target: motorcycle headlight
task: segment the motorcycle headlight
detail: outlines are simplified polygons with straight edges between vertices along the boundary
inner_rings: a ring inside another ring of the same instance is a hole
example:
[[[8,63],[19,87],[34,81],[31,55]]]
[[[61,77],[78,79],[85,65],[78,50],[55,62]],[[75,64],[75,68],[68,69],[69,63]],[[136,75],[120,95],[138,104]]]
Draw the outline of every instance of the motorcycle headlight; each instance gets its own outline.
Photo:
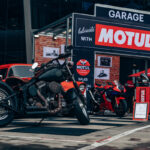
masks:
[[[84,84],[81,84],[79,87],[80,91],[83,92],[84,92],[84,91],[86,87]]]

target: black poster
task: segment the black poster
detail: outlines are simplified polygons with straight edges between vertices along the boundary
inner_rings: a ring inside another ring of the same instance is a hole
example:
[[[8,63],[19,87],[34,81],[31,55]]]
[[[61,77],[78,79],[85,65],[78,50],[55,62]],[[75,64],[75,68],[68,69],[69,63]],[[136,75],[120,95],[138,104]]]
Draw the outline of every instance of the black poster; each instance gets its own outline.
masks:
[[[94,83],[94,55],[93,51],[90,51],[85,49],[79,50],[75,49],[73,52],[73,56],[74,68],[74,75],[76,80],[78,81],[85,82],[87,86],[87,88],[89,88],[93,87]]]
[[[92,87],[94,87],[94,55],[93,51],[90,51],[86,49],[78,50],[80,49],[74,49],[73,54],[74,70],[74,76],[76,80],[76,81],[80,81],[86,83],[87,89],[86,98],[87,96],[87,107],[90,112],[91,106],[91,102],[90,100],[91,98],[88,92],[88,88],[89,89]]]

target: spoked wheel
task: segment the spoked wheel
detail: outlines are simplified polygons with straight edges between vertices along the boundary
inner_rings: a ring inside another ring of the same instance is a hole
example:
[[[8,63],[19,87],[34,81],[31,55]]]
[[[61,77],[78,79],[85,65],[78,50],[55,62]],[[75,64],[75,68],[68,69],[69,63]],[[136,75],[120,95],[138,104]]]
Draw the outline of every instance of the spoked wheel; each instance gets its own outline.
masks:
[[[13,111],[6,107],[5,106],[9,106],[13,106],[12,101],[12,99],[8,100],[6,101],[8,102],[2,102],[2,99],[4,99],[8,97],[9,95],[8,91],[4,89],[0,88],[0,102],[2,105],[6,105],[4,106],[1,106],[0,104],[0,127],[5,126],[10,123],[13,119],[14,115]]]
[[[118,107],[116,107],[116,115],[119,117],[123,117],[127,111],[127,104],[126,100],[121,100]]]
[[[74,102],[74,111],[75,115],[77,118],[81,125],[85,125],[89,124],[90,120],[89,115],[87,112],[87,108],[85,104],[83,104],[83,103],[78,96],[77,98]]]

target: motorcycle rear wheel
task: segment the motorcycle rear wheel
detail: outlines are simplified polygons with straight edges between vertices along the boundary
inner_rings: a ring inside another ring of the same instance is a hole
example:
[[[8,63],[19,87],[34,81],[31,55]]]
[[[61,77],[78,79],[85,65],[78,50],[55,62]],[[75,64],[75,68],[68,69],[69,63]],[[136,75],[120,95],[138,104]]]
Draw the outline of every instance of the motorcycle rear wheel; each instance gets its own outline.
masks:
[[[86,105],[84,104],[83,103],[78,96],[77,98],[74,102],[74,110],[75,116],[76,116],[78,120],[81,125],[88,125],[90,121],[89,115],[86,108]]]
[[[13,111],[5,107],[1,106],[0,107],[0,127],[6,126],[8,124],[13,120],[14,116],[14,115]],[[9,90],[6,88],[1,88],[0,86],[0,101],[3,99],[7,98],[9,95]],[[10,100],[6,101],[8,102],[4,104],[6,105],[11,106],[13,106],[13,102],[11,98]]]
[[[127,111],[127,104],[126,100],[121,100],[118,106],[117,108],[116,106],[116,111],[115,111],[117,116],[119,117],[123,117]]]

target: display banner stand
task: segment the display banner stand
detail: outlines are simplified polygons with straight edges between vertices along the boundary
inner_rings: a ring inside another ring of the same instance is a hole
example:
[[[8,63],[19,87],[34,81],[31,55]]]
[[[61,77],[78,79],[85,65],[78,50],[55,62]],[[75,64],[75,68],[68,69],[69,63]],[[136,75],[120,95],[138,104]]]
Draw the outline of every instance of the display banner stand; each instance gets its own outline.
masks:
[[[134,103],[133,114],[133,120],[142,121],[148,121],[149,109],[149,103],[141,102],[136,102]]]

